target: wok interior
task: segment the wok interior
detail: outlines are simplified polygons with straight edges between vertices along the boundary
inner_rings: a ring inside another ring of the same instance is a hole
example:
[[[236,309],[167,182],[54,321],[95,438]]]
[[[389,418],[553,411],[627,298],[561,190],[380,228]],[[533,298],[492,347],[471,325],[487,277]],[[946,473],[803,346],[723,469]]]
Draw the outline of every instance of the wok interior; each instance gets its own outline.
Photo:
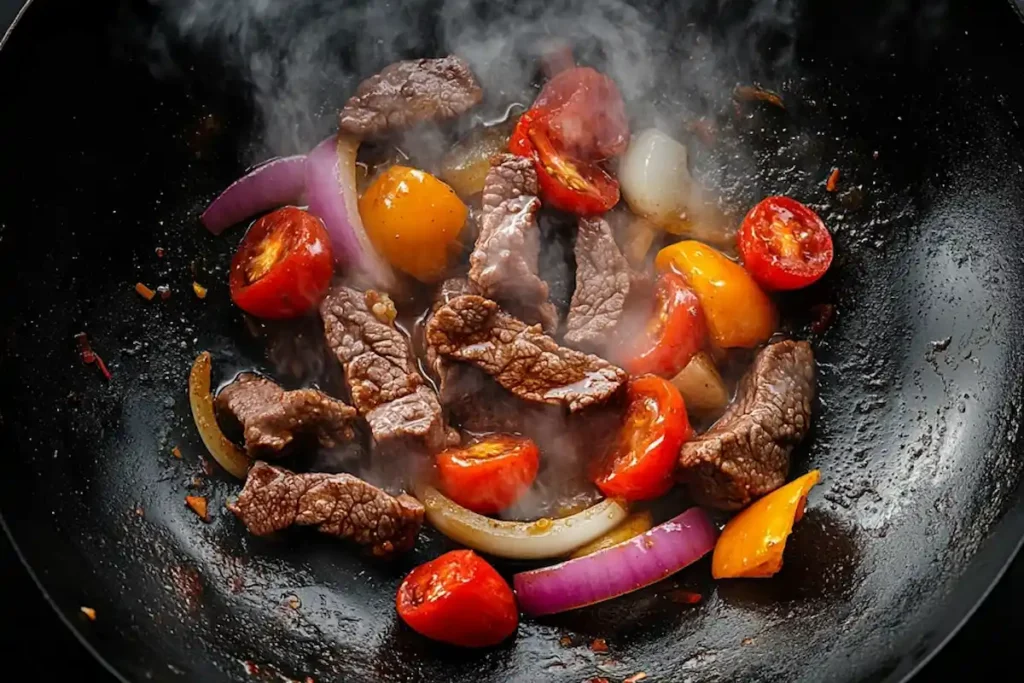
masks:
[[[741,141],[754,163],[728,190],[740,202],[778,191],[809,199],[835,233],[837,260],[825,281],[792,304],[796,312],[823,301],[836,304],[837,320],[818,345],[820,399],[812,434],[794,458],[794,474],[818,467],[824,475],[787,550],[785,570],[772,581],[708,583],[706,562],[630,597],[553,618],[523,623],[515,640],[491,651],[466,653],[427,643],[396,622],[393,591],[408,569],[449,547],[441,536],[427,532],[414,552],[390,564],[375,563],[312,533],[272,541],[250,538],[222,506],[239,487],[220,473],[203,479],[214,522],[202,525],[181,501],[201,471],[202,447],[189,418],[183,379],[196,352],[212,349],[225,375],[266,361],[228,298],[225,266],[240,231],[212,239],[195,220],[204,203],[249,161],[265,156],[251,102],[208,46],[171,45],[167,64],[140,49],[158,17],[148,5],[126,3],[112,11],[38,0],[0,54],[0,82],[11,95],[0,110],[7,148],[1,159],[0,254],[5,302],[2,425],[9,455],[0,508],[15,541],[57,606],[114,667],[131,680],[250,680],[244,661],[259,664],[259,677],[325,680],[577,680],[645,671],[656,680],[881,680],[906,674],[971,606],[1020,537],[1020,399],[1024,364],[1018,342],[1024,316],[1017,295],[1024,273],[1018,232],[1024,209],[1024,150],[1014,114],[1024,108],[1009,71],[1023,54],[1010,10],[996,4],[970,15],[948,14],[935,27],[875,50],[912,19],[889,10],[870,20],[807,13],[797,32],[802,76],[781,82],[795,104],[785,113],[771,112]],[[405,47],[410,54],[432,54],[434,6],[411,3],[392,8],[422,32]],[[109,385],[78,360],[72,336],[84,329],[115,375]],[[681,13],[650,4],[639,8],[679,36],[681,60],[686,29]],[[136,281],[171,284],[173,295],[167,302],[143,302],[132,289]],[[832,165],[842,168],[845,191],[828,197],[821,184]],[[339,56],[343,64],[388,56],[365,44]],[[700,591],[706,599],[696,608],[672,600],[675,589]],[[612,657],[597,656],[584,646],[596,636],[607,639]],[[189,292],[193,269],[210,294],[201,302]],[[858,37],[872,31],[881,37],[869,52]],[[342,98],[360,73],[324,97]],[[332,102],[312,125],[331,126]],[[97,622],[83,620],[79,605],[96,608]]]

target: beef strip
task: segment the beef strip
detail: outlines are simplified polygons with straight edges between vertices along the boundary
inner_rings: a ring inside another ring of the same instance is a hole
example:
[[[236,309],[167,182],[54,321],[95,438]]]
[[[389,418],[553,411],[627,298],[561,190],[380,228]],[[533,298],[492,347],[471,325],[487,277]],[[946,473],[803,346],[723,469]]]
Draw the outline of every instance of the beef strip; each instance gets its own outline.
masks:
[[[329,448],[351,440],[355,435],[351,424],[357,412],[345,403],[314,389],[286,391],[269,379],[250,373],[244,373],[219,392],[216,401],[218,410],[233,416],[242,427],[247,451],[251,457],[272,457],[278,454],[298,436],[313,435],[322,446]]]
[[[438,309],[426,327],[426,340],[444,357],[470,363],[492,376],[503,387],[519,398],[534,402],[565,406],[572,412],[603,402],[617,392],[628,377],[625,372],[600,358],[560,346],[550,337],[542,333],[539,326],[530,326],[500,309],[495,302],[476,295],[464,295],[455,298]]]
[[[758,354],[752,366],[740,382],[735,400],[718,421],[707,432],[683,445],[680,456],[681,478],[688,482],[691,493],[698,503],[726,510],[738,509],[785,483],[792,448],[802,440],[809,428],[811,407],[815,389],[815,363],[810,345],[805,342],[785,341],[768,346]]]
[[[339,117],[339,130],[362,138],[377,137],[427,121],[438,121],[459,116],[480,102],[483,96],[483,91],[467,63],[457,56],[450,55],[442,58],[401,61],[390,65],[379,73],[363,81],[341,111]]]
[[[319,531],[370,547],[374,555],[383,556],[410,549],[414,544],[424,516],[424,508],[416,499],[404,493],[395,497],[351,475],[343,474],[309,473],[299,474],[259,461],[250,469],[245,485],[236,501],[228,503],[228,507],[254,535],[264,536],[294,525],[318,527]]]
[[[565,340],[574,346],[596,348],[609,342],[624,314],[629,296],[642,281],[642,277],[634,272],[616,243],[610,226],[605,219],[598,217],[579,219],[575,249],[576,265],[576,285],[566,322],[567,328]]]
[[[434,452],[444,447],[447,437],[440,405],[435,395],[418,371],[416,361],[408,340],[393,324],[394,314],[393,305],[385,305],[386,299],[373,290],[363,292],[340,285],[332,289],[321,304],[320,309],[328,345],[342,366],[355,408],[366,419],[379,450],[390,452],[405,448]]]
[[[554,331],[558,325],[557,310],[550,302],[548,284],[538,276],[540,234],[535,215],[540,206],[537,177],[531,160],[502,153],[494,158],[484,183],[478,235],[470,260],[469,278],[482,295],[499,302],[515,315],[530,323],[540,322],[547,331]]]

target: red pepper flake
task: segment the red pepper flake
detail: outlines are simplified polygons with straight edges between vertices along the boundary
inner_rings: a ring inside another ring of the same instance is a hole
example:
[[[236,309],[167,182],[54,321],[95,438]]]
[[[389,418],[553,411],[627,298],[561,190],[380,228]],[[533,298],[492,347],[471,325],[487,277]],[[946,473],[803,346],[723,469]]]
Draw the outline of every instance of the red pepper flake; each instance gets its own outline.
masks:
[[[592,652],[599,653],[607,653],[609,649],[605,639],[601,638],[597,638],[589,645]]]
[[[82,606],[81,605],[80,610],[90,621],[95,621],[97,616],[96,610],[90,607]]]
[[[739,85],[734,89],[733,96],[736,100],[743,101],[759,101],[767,103],[780,108],[785,109],[784,104],[780,95],[774,92],[758,86],[747,86]]]
[[[639,672],[622,681],[625,683],[638,683],[643,680],[647,678],[647,674],[644,672]]]
[[[811,310],[815,317],[810,326],[812,333],[817,334],[821,334],[828,330],[834,321],[836,311],[834,304],[819,304],[814,306]]]
[[[192,287],[194,292],[196,296],[200,299],[204,299],[207,295],[207,288],[201,285],[197,282],[193,280]]]
[[[243,661],[243,665],[248,675],[253,676],[259,674],[260,670],[259,666],[250,660]]]
[[[157,287],[157,291],[159,294],[162,300],[166,300],[170,298],[171,294],[171,288],[167,285],[161,285]]]
[[[202,496],[185,496],[185,503],[205,522],[209,521],[207,505],[207,499]]]
[[[86,364],[95,364],[99,369],[104,377],[108,381],[112,379],[112,375],[101,358],[92,349],[85,332],[79,332],[75,337],[82,362]]]
[[[138,281],[135,286],[135,290],[137,293],[148,301],[150,301],[156,296],[156,292],[143,283]]]
[[[670,599],[674,602],[682,604],[697,604],[701,602],[702,598],[701,594],[694,592],[680,589],[673,591],[670,595]]]
[[[164,248],[158,246],[155,249],[156,256],[159,258],[163,258],[165,254],[165,252]]]
[[[172,450],[171,452],[174,457],[178,459],[182,459],[182,453],[179,447],[175,446]]]
[[[840,171],[838,167],[833,167],[826,181],[826,191],[831,192],[835,192],[836,190],[840,175]]]

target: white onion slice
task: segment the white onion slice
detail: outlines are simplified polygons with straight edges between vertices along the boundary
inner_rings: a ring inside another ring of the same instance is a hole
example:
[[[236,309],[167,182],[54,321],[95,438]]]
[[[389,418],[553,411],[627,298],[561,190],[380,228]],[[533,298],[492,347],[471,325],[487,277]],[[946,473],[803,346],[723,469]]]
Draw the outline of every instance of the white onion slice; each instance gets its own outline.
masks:
[[[415,493],[426,509],[426,517],[433,526],[450,538],[470,548],[496,556],[514,559],[539,559],[561,557],[609,532],[626,518],[628,512],[623,505],[612,499],[606,499],[582,512],[557,520],[544,519],[533,522],[517,522],[497,520],[480,515],[458,505],[430,486],[421,486]]]

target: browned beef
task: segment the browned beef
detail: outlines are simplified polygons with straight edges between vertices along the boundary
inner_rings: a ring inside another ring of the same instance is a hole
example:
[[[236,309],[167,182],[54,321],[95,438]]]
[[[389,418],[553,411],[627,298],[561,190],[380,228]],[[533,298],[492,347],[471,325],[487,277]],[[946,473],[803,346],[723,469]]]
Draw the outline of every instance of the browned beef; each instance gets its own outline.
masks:
[[[468,64],[459,57],[449,55],[442,58],[401,61],[390,65],[379,73],[363,81],[341,111],[339,117],[340,131],[364,138],[380,136],[427,121],[437,121],[457,117],[482,101],[483,92]]]
[[[811,347],[805,342],[785,341],[768,346],[758,354],[752,367],[741,380],[735,400],[715,425],[702,435],[682,446],[680,458],[682,475],[698,503],[726,510],[738,509],[785,483],[792,448],[802,440],[809,428],[811,407],[815,389],[815,365]]]
[[[372,290],[365,292],[341,286],[332,289],[321,304],[320,309],[328,345],[342,366],[355,408],[367,421],[378,448],[390,452],[406,448],[432,452],[443,448],[446,442],[446,433],[441,408],[434,394],[418,371],[414,354],[405,335],[394,326],[394,308],[389,299]]]
[[[307,435],[315,437],[322,446],[330,448],[352,439],[354,435],[351,423],[357,412],[345,403],[314,389],[287,391],[268,379],[251,373],[244,373],[220,392],[216,400],[218,410],[233,416],[242,427],[247,451],[253,457],[272,457],[278,454],[298,436]]]
[[[564,339],[571,344],[592,349],[605,345],[609,342],[625,312],[627,301],[642,279],[633,271],[615,241],[610,225],[602,217],[579,219],[575,249],[576,265],[576,285],[566,322],[568,327]]]
[[[416,499],[404,494],[395,497],[351,475],[316,473],[299,474],[258,461],[250,470],[243,490],[235,502],[229,502],[228,507],[254,535],[262,536],[296,525],[318,527],[319,531],[370,547],[374,555],[383,556],[410,549],[414,544],[424,516],[424,508]]]
[[[540,234],[535,215],[540,206],[536,173],[530,160],[507,154],[495,156],[484,184],[478,234],[474,249],[470,256],[469,278],[482,295],[499,302],[515,315],[530,323],[540,323],[550,332],[557,328],[558,316],[555,307],[550,303],[548,285],[538,274]]]
[[[470,363],[490,375],[502,386],[520,399],[541,403],[566,406],[572,412],[603,402],[617,392],[628,376],[625,372],[600,358],[560,346],[550,337],[542,333],[539,326],[530,326],[500,309],[495,302],[476,295],[463,295],[440,307],[427,325],[426,341],[435,347],[437,353],[447,358]]]

